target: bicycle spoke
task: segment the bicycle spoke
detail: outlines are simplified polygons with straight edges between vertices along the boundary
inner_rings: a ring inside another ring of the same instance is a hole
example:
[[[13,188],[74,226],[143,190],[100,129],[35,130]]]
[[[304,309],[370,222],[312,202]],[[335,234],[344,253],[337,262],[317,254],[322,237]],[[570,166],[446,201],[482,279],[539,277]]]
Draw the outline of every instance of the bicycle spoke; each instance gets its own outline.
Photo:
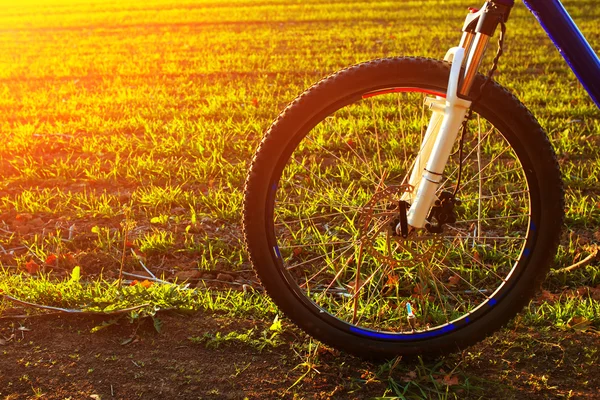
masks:
[[[455,206],[456,222],[441,225],[442,233],[436,234],[421,230],[401,238],[393,229],[399,222],[399,201],[408,190],[404,187],[417,161],[417,155],[426,145],[420,135],[428,121],[421,105],[406,109],[408,96],[398,96],[397,114],[386,119],[372,100],[363,105],[350,108],[347,113],[328,118],[309,135],[290,162],[278,189],[276,217],[274,225],[282,239],[279,248],[286,253],[286,270],[293,273],[299,288],[328,313],[352,325],[387,331],[410,333],[431,330],[449,323],[460,316],[469,315],[499,287],[505,283],[527,240],[529,188],[514,178],[525,175],[511,147],[493,127],[484,126],[481,119],[466,143],[470,145],[463,159],[462,205]],[[457,158],[454,153],[449,161],[447,174],[438,191],[448,190],[458,173]],[[401,143],[391,146],[384,142],[392,133],[387,131],[387,120],[399,124],[396,134]],[[410,124],[410,118],[426,121],[409,132],[404,124]],[[409,311],[414,305],[418,319],[413,327]],[[512,199],[510,207],[498,207]]]

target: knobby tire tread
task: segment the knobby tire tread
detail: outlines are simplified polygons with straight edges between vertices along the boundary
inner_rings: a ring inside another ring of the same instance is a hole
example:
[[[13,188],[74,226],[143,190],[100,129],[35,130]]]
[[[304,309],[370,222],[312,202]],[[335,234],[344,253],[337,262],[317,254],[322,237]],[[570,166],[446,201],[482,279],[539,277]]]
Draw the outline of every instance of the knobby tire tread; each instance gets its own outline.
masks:
[[[290,298],[290,290],[282,286],[281,279],[272,276],[272,268],[265,265],[269,263],[268,249],[258,249],[257,241],[266,242],[266,238],[257,238],[263,231],[256,225],[265,223],[260,219],[264,209],[265,194],[264,181],[270,178],[264,174],[274,169],[274,151],[282,140],[280,136],[294,134],[302,128],[293,128],[301,122],[306,122],[317,115],[328,92],[335,92],[337,87],[354,81],[363,82],[376,76],[394,72],[415,71],[427,75],[448,75],[450,64],[432,59],[396,57],[374,60],[346,68],[323,79],[308,89],[289,104],[279,115],[264,135],[252,160],[244,190],[243,217],[243,230],[250,258],[266,290],[281,310],[305,331],[328,345],[354,354],[364,358],[377,359],[389,358],[398,355],[436,355],[458,350],[468,346],[488,336],[505,324],[524,307],[540,286],[550,266],[558,244],[564,206],[563,188],[557,159],[548,138],[531,112],[510,92],[493,81],[488,84],[481,99],[482,103],[494,101],[501,110],[497,113],[517,121],[514,125],[527,128],[527,132],[515,132],[519,139],[537,147],[529,153],[541,161],[533,159],[532,163],[543,162],[550,182],[537,175],[538,185],[551,185],[542,191],[542,195],[547,192],[552,194],[552,209],[546,210],[543,219],[554,218],[548,225],[551,232],[542,232],[545,249],[537,248],[536,265],[528,265],[523,275],[528,274],[529,287],[513,288],[508,296],[497,307],[503,307],[502,312],[494,312],[501,316],[502,321],[480,321],[471,325],[478,325],[459,336],[449,338],[443,337],[412,343],[390,343],[359,337],[354,338],[346,332],[339,332],[330,326],[320,326],[318,321],[306,320],[311,311],[297,309],[302,307],[298,301]],[[478,75],[475,82],[472,97],[477,97],[478,88],[485,79],[484,75]],[[312,112],[312,116],[306,116],[307,112]],[[403,77],[399,76],[397,81],[402,81]],[[262,247],[268,247],[268,243],[264,243]],[[514,286],[523,286],[516,282]]]

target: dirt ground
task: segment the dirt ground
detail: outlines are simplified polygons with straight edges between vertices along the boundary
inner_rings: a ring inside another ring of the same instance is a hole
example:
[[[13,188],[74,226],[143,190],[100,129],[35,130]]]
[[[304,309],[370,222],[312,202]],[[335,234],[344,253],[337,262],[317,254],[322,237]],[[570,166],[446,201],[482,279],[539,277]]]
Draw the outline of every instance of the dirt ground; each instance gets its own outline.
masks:
[[[287,345],[260,351],[250,345],[239,343],[210,348],[201,343],[194,343],[189,337],[197,337],[209,332],[246,331],[251,328],[268,329],[267,322],[224,318],[206,314],[182,315],[171,313],[161,315],[164,329],[160,335],[156,332],[150,320],[132,324],[126,320],[94,333],[89,332],[104,320],[69,316],[45,317],[22,321],[0,321],[1,336],[5,338],[15,337],[0,347],[0,399],[42,398],[47,399],[87,399],[91,398],[114,399],[146,398],[151,399],[198,399],[202,398],[231,399],[292,397],[294,392],[301,391],[306,398],[329,398],[341,390],[348,394],[349,387],[342,387],[353,378],[360,379],[360,360],[344,357],[352,363],[341,367],[334,361],[317,376],[286,392],[305,371],[293,368],[302,362]],[[363,390],[351,397],[381,394],[384,386],[378,385],[371,390]],[[294,336],[287,336],[286,340],[294,340]]]
[[[160,334],[155,330],[151,319],[131,323],[126,319],[93,333],[92,329],[106,322],[107,318],[55,315],[24,319],[0,319],[0,399],[245,399],[294,398],[317,399],[361,399],[382,396],[392,381],[405,386],[412,378],[425,388],[423,363],[401,360],[395,371],[386,371],[384,366],[370,363],[323,348],[316,359],[308,359],[305,351],[307,338],[291,326],[284,330],[282,345],[261,349],[240,341],[215,347],[193,340],[207,333],[243,332],[253,328],[259,331],[270,328],[268,321],[246,320],[203,313],[184,315],[170,312],[159,316],[164,325]],[[457,387],[448,387],[450,398],[510,398],[527,399],[560,398],[600,398],[600,369],[598,361],[599,334],[594,332],[563,332],[513,331],[506,329],[482,343],[444,360],[445,365],[458,365]],[[439,398],[433,390],[430,397]]]

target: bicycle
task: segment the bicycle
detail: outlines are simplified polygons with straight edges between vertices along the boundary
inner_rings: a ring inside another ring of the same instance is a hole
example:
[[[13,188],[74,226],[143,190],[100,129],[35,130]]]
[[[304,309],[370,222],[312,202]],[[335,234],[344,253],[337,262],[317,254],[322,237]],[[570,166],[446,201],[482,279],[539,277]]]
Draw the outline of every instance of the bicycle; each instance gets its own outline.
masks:
[[[386,358],[399,355],[442,354],[462,349],[488,336],[516,315],[538,290],[557,249],[564,211],[563,187],[556,157],[545,132],[523,104],[491,79],[502,53],[506,25],[515,0],[488,0],[480,10],[469,9],[459,45],[449,50],[443,61],[401,57],[375,60],[349,67],[319,81],[287,106],[265,134],[252,162],[245,187],[244,210],[244,232],[251,261],[268,294],[293,322],[317,339],[336,348],[367,358]],[[533,12],[595,102],[600,107],[600,61],[558,0],[525,0],[526,6]],[[498,51],[487,76],[477,73],[490,39],[500,27]]]

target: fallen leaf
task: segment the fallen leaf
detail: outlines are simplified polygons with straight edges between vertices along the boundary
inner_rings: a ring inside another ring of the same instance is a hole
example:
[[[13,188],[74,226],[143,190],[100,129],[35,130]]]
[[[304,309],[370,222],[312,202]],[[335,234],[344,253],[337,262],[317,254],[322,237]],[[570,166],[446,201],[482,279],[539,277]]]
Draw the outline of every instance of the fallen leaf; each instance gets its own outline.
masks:
[[[28,273],[32,275],[37,273],[38,272],[40,267],[35,261],[31,260],[29,260],[25,265],[24,267]]]
[[[577,331],[586,331],[591,325],[591,321],[581,316],[574,316],[569,322],[568,326],[573,329]]]
[[[557,296],[554,294],[546,290],[542,290],[542,291],[539,297],[541,300],[551,302],[555,301]]]
[[[447,386],[454,386],[459,384],[459,380],[458,376],[454,375],[454,376],[449,375],[445,375],[442,381],[443,384]]]
[[[45,263],[49,265],[53,265],[57,260],[57,256],[53,254],[51,254],[46,257]]]
[[[409,382],[413,381],[417,378],[417,374],[415,371],[411,371],[407,373],[402,377],[401,376],[401,380],[405,382]]]
[[[339,351],[324,345],[320,345],[316,350],[319,355],[328,355],[339,356]]]
[[[455,274],[448,279],[448,284],[451,286],[455,286],[459,283],[460,279],[460,276],[456,274]]]
[[[17,214],[15,218],[15,220],[20,221],[28,221],[32,219],[33,217],[33,215],[28,213],[24,213],[20,214]]]
[[[122,346],[127,345],[134,342],[135,337],[130,337],[128,338],[123,340],[121,343]]]
[[[388,275],[386,285],[389,286],[394,286],[399,283],[399,279],[397,275],[392,273],[393,274]]]
[[[145,280],[139,283],[142,287],[143,287],[147,289],[153,285],[153,282],[152,282],[148,280]]]

